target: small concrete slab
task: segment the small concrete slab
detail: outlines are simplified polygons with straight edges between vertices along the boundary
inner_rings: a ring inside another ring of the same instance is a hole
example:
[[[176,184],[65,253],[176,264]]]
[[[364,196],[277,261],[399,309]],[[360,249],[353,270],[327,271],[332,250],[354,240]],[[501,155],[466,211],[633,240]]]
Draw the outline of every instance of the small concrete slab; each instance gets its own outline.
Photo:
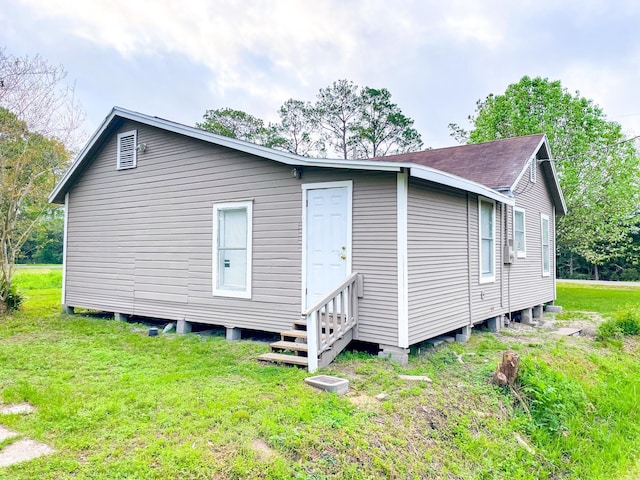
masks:
[[[12,438],[18,435],[17,432],[11,430],[4,427],[0,425],[0,442],[1,442],[7,439]]]
[[[341,378],[325,375],[318,375],[320,376],[309,377],[305,379],[305,382],[310,385],[319,389],[335,393],[339,395],[347,393],[349,389],[349,381]]]
[[[6,467],[20,462],[32,460],[36,458],[54,453],[52,448],[45,444],[28,439],[22,439],[24,440],[19,440],[5,447],[0,453],[0,467]]]
[[[399,378],[406,381],[423,381],[428,383],[432,383],[432,381],[429,377],[425,376],[404,375],[399,375]]]
[[[20,404],[2,405],[0,407],[0,414],[6,415],[11,414],[29,414],[35,412],[35,407],[27,403],[18,403]]]
[[[543,310],[549,313],[561,313],[562,311],[562,306],[552,305],[546,305]]]
[[[582,329],[580,328],[562,327],[555,331],[551,332],[552,333],[559,335],[566,336],[580,336]]]

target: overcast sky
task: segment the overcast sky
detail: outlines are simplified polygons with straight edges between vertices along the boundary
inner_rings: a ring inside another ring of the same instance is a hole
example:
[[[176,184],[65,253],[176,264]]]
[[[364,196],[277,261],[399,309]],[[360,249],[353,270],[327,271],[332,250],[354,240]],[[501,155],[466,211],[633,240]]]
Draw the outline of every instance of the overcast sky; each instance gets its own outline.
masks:
[[[360,86],[385,87],[406,115],[413,118],[427,148],[453,145],[447,126],[451,121],[465,125],[478,99],[502,92],[525,75],[560,80],[565,87],[597,102],[611,120],[620,122],[629,136],[640,133],[640,0],[514,0],[506,1],[452,0],[424,1],[380,0],[177,0],[0,0],[0,47],[6,47],[8,53],[21,56],[39,54],[51,63],[64,65],[88,116],[84,130],[92,134],[114,105],[192,125],[201,120],[205,110],[226,107],[243,110],[269,121],[277,120],[277,110],[287,98],[313,100],[318,90],[338,79],[350,79]]]

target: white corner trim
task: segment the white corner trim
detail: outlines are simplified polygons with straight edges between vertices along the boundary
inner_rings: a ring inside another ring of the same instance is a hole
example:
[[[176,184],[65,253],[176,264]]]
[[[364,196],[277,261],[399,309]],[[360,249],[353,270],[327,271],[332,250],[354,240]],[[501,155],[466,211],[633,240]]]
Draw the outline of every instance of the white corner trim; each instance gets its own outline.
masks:
[[[63,247],[62,270],[62,283],[61,304],[66,306],[66,281],[67,259],[68,226],[69,204],[69,191],[65,195],[64,211],[63,234]]]
[[[397,260],[398,304],[398,346],[402,348],[409,348],[409,343],[408,298],[408,194],[408,176],[406,171],[397,173]]]

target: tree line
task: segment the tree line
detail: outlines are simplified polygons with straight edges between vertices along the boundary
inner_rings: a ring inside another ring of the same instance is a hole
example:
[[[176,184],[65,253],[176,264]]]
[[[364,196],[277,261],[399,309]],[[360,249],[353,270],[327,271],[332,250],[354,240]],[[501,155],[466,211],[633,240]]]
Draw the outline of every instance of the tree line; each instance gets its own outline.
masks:
[[[335,157],[345,159],[357,159],[377,157],[420,150],[423,145],[420,134],[413,127],[414,121],[402,113],[401,109],[391,99],[391,93],[385,88],[358,87],[353,81],[338,80],[325,88],[321,88],[313,102],[294,99],[287,100],[278,110],[279,122],[268,123],[246,112],[229,108],[207,110],[197,127],[222,135],[309,157]]]

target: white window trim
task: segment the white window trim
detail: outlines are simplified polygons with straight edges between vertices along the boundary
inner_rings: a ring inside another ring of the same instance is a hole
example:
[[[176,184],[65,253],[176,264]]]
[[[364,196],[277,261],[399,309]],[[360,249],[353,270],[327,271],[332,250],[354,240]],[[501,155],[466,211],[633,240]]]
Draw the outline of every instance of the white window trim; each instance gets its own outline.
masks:
[[[213,266],[212,283],[212,288],[213,296],[229,297],[238,298],[251,299],[252,293],[252,259],[253,261],[252,248],[253,201],[239,201],[233,202],[217,203],[213,205],[213,235],[212,262]],[[246,270],[246,286],[245,290],[231,290],[218,287],[219,258],[218,251],[218,246],[219,242],[218,235],[218,212],[223,210],[242,209],[243,207],[247,212],[247,248],[246,253],[247,257]]]
[[[543,277],[549,277],[551,269],[551,226],[549,216],[541,213],[541,235],[540,239],[541,243],[541,269]],[[547,227],[548,249],[548,264],[549,268],[545,273],[545,266],[544,262],[545,258],[544,249],[544,227],[545,221],[546,219]]]
[[[496,265],[496,237],[495,233],[496,229],[496,203],[494,200],[483,197],[478,197],[478,248],[479,256],[478,260],[479,274],[479,284],[490,283],[495,283]],[[482,268],[482,202],[492,204],[492,230],[493,252],[493,263],[491,275],[483,275]]]
[[[517,207],[514,207],[513,212],[513,231],[514,249],[516,253],[517,258],[526,258],[526,247],[527,243],[526,228],[526,216],[525,209]],[[524,250],[521,251],[517,249],[516,234],[516,213],[518,212],[522,213],[523,221],[523,230]]]
[[[117,169],[120,170],[136,168],[137,166],[137,130],[130,130],[132,131],[123,132],[117,135]],[[124,137],[130,136],[133,135],[133,161],[132,165],[126,166],[121,166],[121,139]]]

